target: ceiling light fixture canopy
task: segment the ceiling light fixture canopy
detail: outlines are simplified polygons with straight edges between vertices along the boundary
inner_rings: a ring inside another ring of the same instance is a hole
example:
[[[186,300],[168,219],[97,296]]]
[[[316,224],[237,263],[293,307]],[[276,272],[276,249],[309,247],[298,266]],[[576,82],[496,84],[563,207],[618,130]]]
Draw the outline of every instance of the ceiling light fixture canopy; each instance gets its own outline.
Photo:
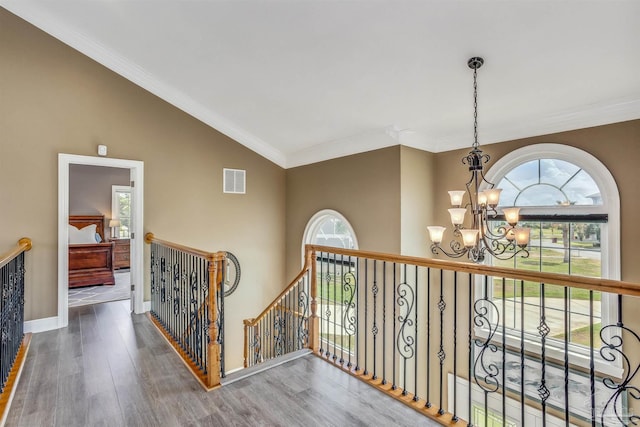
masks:
[[[477,70],[485,63],[482,57],[473,57],[468,60],[468,65],[473,71],[474,99],[474,141],[471,150],[467,156],[462,158],[462,163],[467,165],[471,176],[466,185],[466,191],[449,191],[452,208],[448,209],[454,229],[453,233],[456,238],[449,243],[450,251],[443,249],[441,245],[446,227],[432,226],[427,227],[432,244],[431,249],[434,254],[442,253],[454,259],[467,255],[470,260],[478,263],[484,261],[487,253],[498,259],[510,259],[517,255],[528,257],[527,245],[530,239],[530,229],[518,227],[519,217],[519,208],[515,207],[501,209],[506,225],[500,225],[492,229],[489,219],[499,219],[497,208],[502,190],[498,188],[492,183],[485,179],[483,171],[484,165],[489,162],[490,156],[480,150],[478,140]],[[471,212],[471,226],[465,229],[464,225],[467,211]],[[464,205],[464,194],[468,194],[469,202]]]

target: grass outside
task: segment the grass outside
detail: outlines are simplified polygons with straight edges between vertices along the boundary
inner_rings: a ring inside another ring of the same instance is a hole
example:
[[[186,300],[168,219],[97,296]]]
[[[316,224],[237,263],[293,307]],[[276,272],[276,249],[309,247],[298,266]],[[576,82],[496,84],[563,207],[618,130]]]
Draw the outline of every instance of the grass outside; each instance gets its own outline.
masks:
[[[343,304],[348,302],[353,297],[354,288],[350,286],[345,289],[342,283],[346,280],[344,276],[340,277],[333,276],[333,275],[322,277],[318,274],[317,281],[317,294],[320,299],[333,303]],[[355,277],[352,282],[355,286]]]
[[[570,331],[570,342],[577,344],[583,345],[589,347],[590,343],[589,337],[590,327],[588,326],[584,326]],[[600,331],[602,327],[601,323],[593,324],[593,345],[594,349],[599,349],[602,345],[600,335]],[[564,341],[565,337],[565,333],[561,333],[553,336],[555,338]]]

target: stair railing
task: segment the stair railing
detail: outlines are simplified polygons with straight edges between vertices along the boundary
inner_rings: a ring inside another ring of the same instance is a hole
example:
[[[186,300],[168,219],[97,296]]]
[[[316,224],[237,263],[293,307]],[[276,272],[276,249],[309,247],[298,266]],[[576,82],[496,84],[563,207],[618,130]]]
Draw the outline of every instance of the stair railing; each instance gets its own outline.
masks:
[[[315,306],[315,290],[310,285],[314,264],[308,255],[305,260],[305,264],[302,270],[290,284],[255,318],[244,320],[244,368],[250,367],[278,357],[308,348],[310,343],[318,340],[312,333],[318,329],[312,326],[317,320],[314,310]]]
[[[150,279],[151,285],[151,308],[149,317],[180,356],[206,390],[220,386],[220,378],[225,376],[224,359],[224,292],[223,288],[226,258],[226,252],[210,253],[175,243],[155,238],[152,233],[146,233],[145,242],[151,245]]]
[[[12,396],[15,392],[20,373],[25,360],[29,345],[31,334],[24,334],[24,318],[25,252],[31,250],[32,244],[30,238],[21,238],[16,247],[4,254],[0,255],[0,284],[1,288],[0,319],[0,410],[1,417],[0,425],[4,425]]]
[[[280,343],[296,332],[282,328],[296,322],[279,323],[284,315],[307,320],[308,347],[318,356],[444,425],[633,425],[640,421],[637,409],[640,405],[640,322],[634,311],[640,304],[640,285],[635,283],[422,258],[310,245],[306,247],[306,262],[302,272],[257,319],[245,322],[246,365],[250,366],[279,355]],[[301,305],[286,304],[286,298],[300,285],[309,295],[308,310]],[[599,315],[605,304],[616,309],[613,318]]]

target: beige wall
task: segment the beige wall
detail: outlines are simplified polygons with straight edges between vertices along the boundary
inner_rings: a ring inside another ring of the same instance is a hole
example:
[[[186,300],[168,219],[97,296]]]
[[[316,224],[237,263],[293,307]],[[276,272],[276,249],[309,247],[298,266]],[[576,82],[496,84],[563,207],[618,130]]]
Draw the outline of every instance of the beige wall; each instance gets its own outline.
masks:
[[[242,319],[255,316],[278,293],[284,282],[285,171],[279,167],[84,56],[0,8],[0,159],[1,199],[0,223],[4,224],[0,238],[0,252],[9,249],[24,235],[33,238],[33,250],[27,255],[28,271],[25,300],[26,320],[57,316],[57,202],[58,153],[95,155],[98,143],[108,145],[110,157],[145,161],[144,228],[162,238],[207,250],[229,250],[236,254],[242,265],[242,280],[238,289],[226,302],[227,314],[228,368],[240,367],[242,360]],[[247,169],[247,195],[222,195],[222,167]],[[147,281],[145,295],[150,294]]]
[[[344,215],[353,227],[357,237],[360,249],[396,253],[400,252],[400,147],[396,146],[294,168],[287,170],[287,204],[286,256],[288,281],[292,279],[301,269],[301,247],[305,228],[312,215],[323,209],[333,209]]]
[[[130,182],[130,172],[128,169],[71,164],[69,168],[69,215],[105,215],[105,238],[109,239],[111,230],[108,226],[108,221],[112,216],[111,208],[112,200],[112,185],[128,186]]]
[[[427,226],[434,223],[434,210],[433,202],[435,173],[434,154],[408,147],[401,147],[401,199],[400,203],[401,217],[401,255],[429,257],[430,253],[426,234]]]

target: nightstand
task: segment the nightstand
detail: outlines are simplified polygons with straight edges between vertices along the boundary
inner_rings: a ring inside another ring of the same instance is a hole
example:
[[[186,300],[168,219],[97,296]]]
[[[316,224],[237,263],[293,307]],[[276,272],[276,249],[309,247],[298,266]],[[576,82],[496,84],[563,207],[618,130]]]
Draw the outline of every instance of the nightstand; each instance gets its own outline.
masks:
[[[111,239],[109,240],[115,243],[114,250],[114,270],[126,268],[130,268],[130,239]]]

